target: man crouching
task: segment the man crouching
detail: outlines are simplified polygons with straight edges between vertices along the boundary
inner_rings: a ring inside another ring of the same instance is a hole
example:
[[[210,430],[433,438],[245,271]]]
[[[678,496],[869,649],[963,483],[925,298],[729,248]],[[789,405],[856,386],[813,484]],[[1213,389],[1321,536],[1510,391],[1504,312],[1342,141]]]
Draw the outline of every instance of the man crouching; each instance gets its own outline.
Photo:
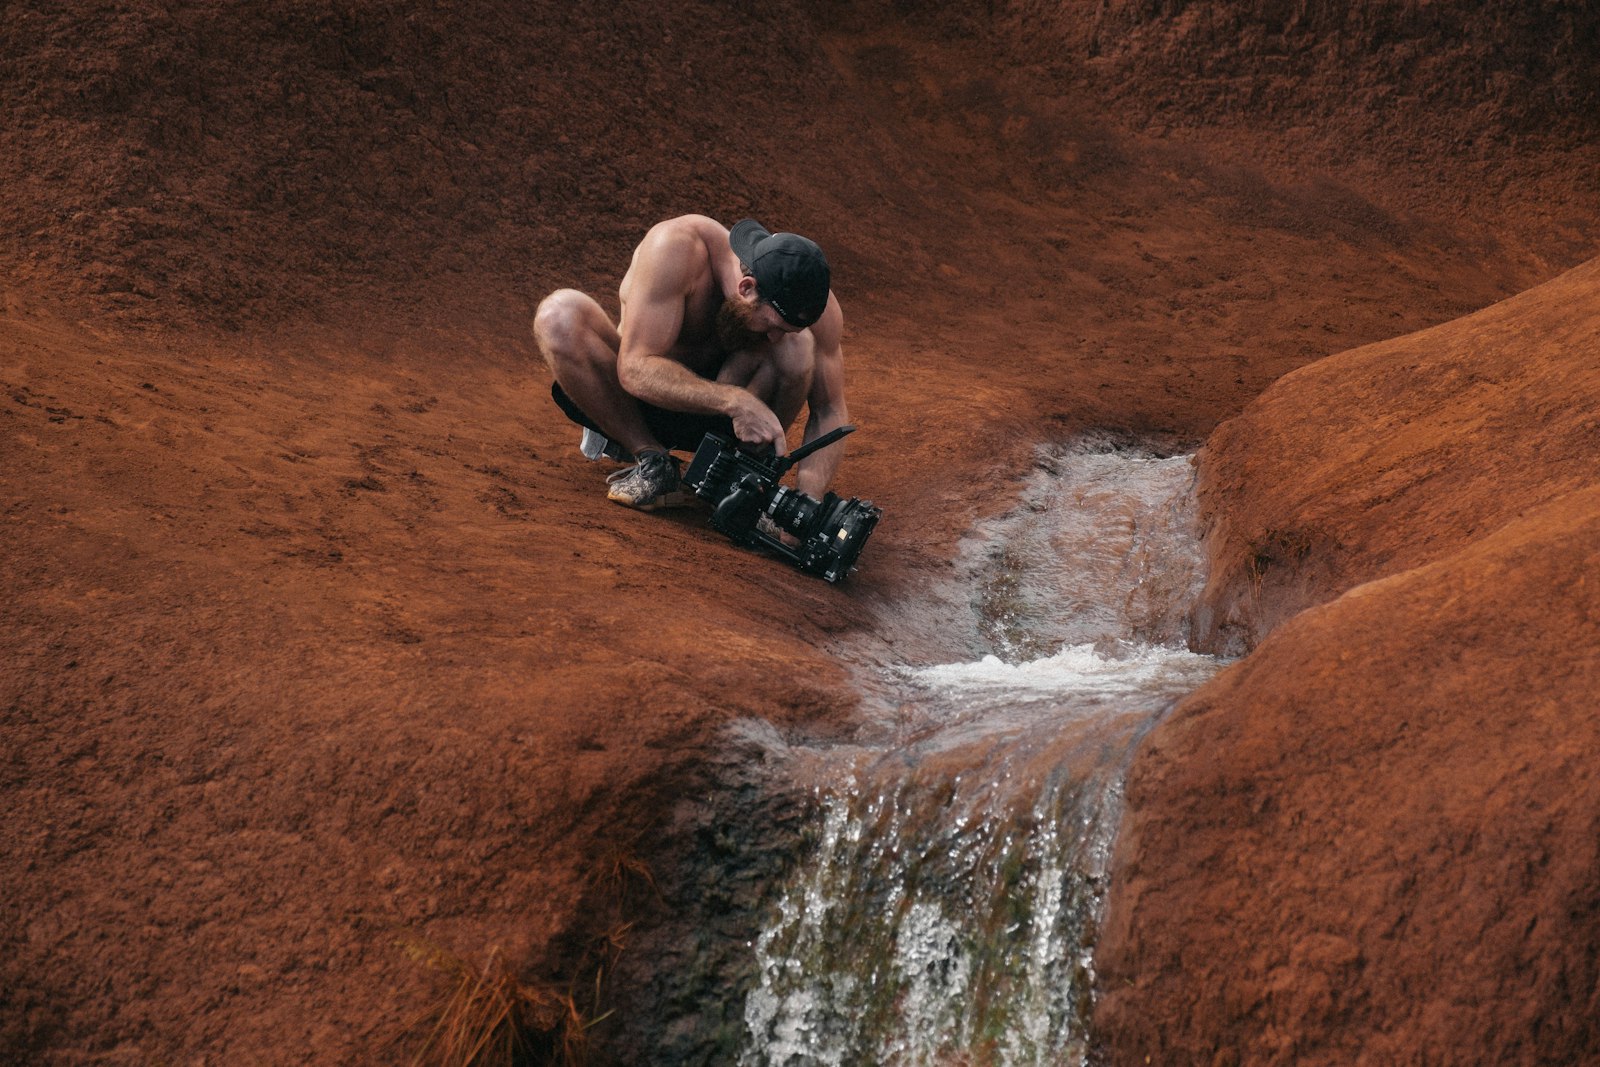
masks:
[[[785,431],[805,404],[809,411],[802,444],[847,423],[841,345],[842,311],[830,291],[830,268],[819,246],[790,232],[773,234],[751,219],[727,229],[711,218],[692,214],[655,224],[637,247],[619,289],[621,316],[615,326],[595,299],[574,289],[557,290],[542,301],[533,320],[536,341],[555,378],[551,395],[571,419],[585,427],[586,454],[604,453],[636,464],[610,476],[609,499],[645,511],[686,501],[672,449],[694,451],[707,431],[730,435],[748,445],[785,451]],[[835,444],[803,459],[796,468],[799,491],[820,499],[831,480],[844,450]]]

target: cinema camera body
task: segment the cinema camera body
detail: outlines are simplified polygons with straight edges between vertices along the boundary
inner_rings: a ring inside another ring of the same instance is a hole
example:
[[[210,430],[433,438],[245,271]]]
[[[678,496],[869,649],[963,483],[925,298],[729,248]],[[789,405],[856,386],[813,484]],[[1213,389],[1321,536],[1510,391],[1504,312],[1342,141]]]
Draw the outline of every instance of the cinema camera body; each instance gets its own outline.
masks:
[[[821,500],[780,484],[780,479],[795,463],[857,429],[845,424],[785,456],[759,455],[743,451],[732,438],[707,432],[682,479],[699,495],[714,504],[710,524],[742,546],[768,549],[804,571],[835,584],[850,572],[882,512],[869,501],[853,498],[845,500],[828,491]],[[775,528],[793,536],[798,543],[793,547],[760,527],[764,515]]]

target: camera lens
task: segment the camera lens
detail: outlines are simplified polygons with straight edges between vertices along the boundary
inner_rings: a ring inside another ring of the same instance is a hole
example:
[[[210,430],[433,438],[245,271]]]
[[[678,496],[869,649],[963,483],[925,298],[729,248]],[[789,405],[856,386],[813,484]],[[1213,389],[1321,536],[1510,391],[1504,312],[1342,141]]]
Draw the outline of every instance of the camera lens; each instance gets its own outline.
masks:
[[[881,515],[881,511],[870,503],[856,499],[837,500],[819,527],[823,533],[819,546],[826,545],[816,570],[830,581],[837,581],[847,573],[854,564]]]
[[[881,515],[881,511],[869,501],[854,499],[844,500],[828,492],[821,501],[788,487],[777,486],[764,509],[775,525],[801,542],[792,552],[792,558],[801,568],[836,583],[850,571]]]
[[[820,503],[803,493],[780,485],[776,490],[767,509],[772,521],[781,529],[801,539],[806,539]]]

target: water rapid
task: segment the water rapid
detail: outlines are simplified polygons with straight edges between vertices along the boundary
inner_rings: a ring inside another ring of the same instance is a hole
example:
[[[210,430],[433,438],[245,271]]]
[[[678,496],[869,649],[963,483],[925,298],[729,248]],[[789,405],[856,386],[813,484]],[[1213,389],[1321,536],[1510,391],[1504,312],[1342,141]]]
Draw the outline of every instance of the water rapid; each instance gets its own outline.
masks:
[[[1221,664],[1187,650],[1187,615],[1205,577],[1193,526],[1190,459],[1079,446],[1045,453],[1016,508],[981,525],[962,545],[959,570],[971,603],[970,617],[950,622],[970,629],[978,656],[967,662],[892,666],[869,680],[878,719],[872,743],[811,753],[810,766],[822,818],[753,948],[759,973],[744,1005],[743,1065],[1082,1064],[1086,1059],[1094,945],[1126,765],[1139,738],[1174,701],[1206,680]]]

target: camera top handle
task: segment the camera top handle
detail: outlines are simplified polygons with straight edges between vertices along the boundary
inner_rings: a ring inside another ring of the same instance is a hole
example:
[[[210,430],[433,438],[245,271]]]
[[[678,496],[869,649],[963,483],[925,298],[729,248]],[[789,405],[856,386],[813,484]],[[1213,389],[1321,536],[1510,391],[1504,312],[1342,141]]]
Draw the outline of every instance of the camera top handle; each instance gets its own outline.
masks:
[[[793,451],[787,455],[779,458],[773,464],[774,476],[779,479],[795,464],[817,451],[828,446],[857,429],[852,423],[841,426]]]

